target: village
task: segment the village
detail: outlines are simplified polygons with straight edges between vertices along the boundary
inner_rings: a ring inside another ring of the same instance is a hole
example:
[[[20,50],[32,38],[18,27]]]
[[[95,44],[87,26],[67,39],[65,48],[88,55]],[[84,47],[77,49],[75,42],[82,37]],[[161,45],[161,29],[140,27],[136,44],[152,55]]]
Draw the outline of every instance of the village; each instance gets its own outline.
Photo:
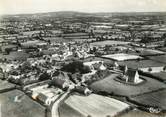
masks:
[[[0,97],[2,117],[10,117],[11,112],[14,117],[74,117],[126,117],[135,113],[139,114],[146,117],[164,117],[166,112],[166,26],[166,22],[164,22],[165,14],[157,16],[156,14],[143,16],[139,15],[137,17],[132,14],[122,16],[118,15],[112,16],[111,14],[111,19],[102,15],[96,16],[96,14],[87,14],[62,12],[58,14],[43,14],[4,16],[1,21],[0,24]],[[31,112],[31,116],[26,112],[27,110]],[[158,16],[162,20],[157,20]],[[73,16],[74,13],[78,15]],[[21,111],[25,112],[20,114]]]

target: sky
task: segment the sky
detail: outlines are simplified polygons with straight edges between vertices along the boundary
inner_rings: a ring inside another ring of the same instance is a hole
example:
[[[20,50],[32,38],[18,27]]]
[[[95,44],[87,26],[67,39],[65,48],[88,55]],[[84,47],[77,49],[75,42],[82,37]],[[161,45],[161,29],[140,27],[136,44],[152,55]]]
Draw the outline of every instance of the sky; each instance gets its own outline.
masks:
[[[68,11],[91,12],[89,13],[94,12],[162,12],[166,11],[166,0],[0,0],[0,15],[5,14],[20,14],[45,12]]]

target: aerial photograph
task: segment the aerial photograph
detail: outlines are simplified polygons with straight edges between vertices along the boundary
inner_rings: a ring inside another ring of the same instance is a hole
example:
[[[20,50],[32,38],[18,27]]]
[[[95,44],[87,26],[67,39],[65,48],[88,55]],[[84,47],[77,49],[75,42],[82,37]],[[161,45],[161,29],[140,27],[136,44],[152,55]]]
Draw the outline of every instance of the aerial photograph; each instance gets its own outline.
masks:
[[[166,117],[166,0],[0,0],[0,117]]]

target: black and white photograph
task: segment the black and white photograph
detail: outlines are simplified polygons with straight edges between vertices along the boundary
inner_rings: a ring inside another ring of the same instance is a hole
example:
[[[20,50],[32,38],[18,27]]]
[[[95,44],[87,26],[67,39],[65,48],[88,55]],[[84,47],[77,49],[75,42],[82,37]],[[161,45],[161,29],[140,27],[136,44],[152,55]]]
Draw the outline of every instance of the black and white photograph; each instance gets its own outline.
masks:
[[[0,0],[0,117],[166,117],[166,0]]]

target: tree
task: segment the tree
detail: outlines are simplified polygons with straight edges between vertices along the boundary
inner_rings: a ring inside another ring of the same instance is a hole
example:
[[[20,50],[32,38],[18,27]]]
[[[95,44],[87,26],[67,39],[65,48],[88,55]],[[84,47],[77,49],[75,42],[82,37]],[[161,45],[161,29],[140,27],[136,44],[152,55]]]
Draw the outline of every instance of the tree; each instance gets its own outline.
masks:
[[[164,66],[163,68],[164,72],[166,70],[166,66]]]
[[[151,66],[148,70],[150,73],[152,70]]]
[[[22,71],[29,70],[32,68],[30,62],[27,61],[23,63],[21,67],[21,69]]]
[[[166,47],[166,38],[164,41],[164,47]]]
[[[69,72],[73,74],[77,72],[81,73],[84,74],[82,73],[86,73],[90,72],[90,71],[89,67],[83,65],[83,62],[79,61],[74,61],[70,63],[63,66],[61,70],[64,71]]]
[[[46,72],[42,73],[39,77],[40,82],[41,81],[50,79],[52,77]]]
[[[6,48],[5,50],[7,54],[11,54],[10,53],[12,50],[12,48]]]

